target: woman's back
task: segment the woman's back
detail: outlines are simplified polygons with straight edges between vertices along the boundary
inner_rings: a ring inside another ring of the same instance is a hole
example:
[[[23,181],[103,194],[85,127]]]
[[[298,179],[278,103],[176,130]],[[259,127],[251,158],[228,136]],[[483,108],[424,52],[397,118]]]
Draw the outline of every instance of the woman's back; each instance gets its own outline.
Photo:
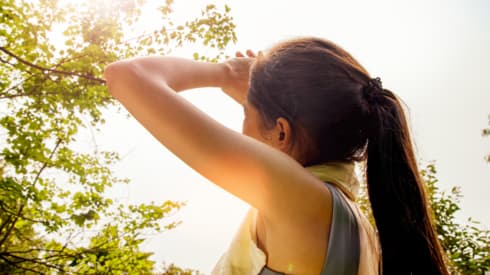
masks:
[[[379,247],[376,235],[371,225],[351,199],[355,197],[359,184],[354,174],[354,165],[350,163],[330,163],[306,168],[323,182],[332,195],[332,211],[330,228],[320,233],[328,237],[327,241],[313,244],[305,251],[306,257],[318,250],[316,247],[328,248],[327,255],[320,255],[321,269],[313,271],[309,271],[290,262],[287,269],[282,268],[283,272],[276,272],[270,265],[270,259],[257,242],[258,228],[257,223],[260,224],[260,213],[255,209],[250,210],[230,247],[217,264],[212,274],[258,274],[262,275],[271,274],[346,274],[377,274],[379,261]],[[304,240],[313,235],[313,232],[304,232],[302,236],[296,239],[292,236],[280,239],[280,250],[294,249],[290,243],[299,242],[304,244]],[[268,238],[275,238],[275,236],[268,236]]]

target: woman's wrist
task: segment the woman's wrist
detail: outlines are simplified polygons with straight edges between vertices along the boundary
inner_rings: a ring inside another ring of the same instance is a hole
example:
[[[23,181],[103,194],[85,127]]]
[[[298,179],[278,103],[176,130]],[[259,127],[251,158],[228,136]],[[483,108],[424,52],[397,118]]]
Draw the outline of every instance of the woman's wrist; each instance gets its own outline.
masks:
[[[223,88],[224,88],[228,87],[230,82],[232,82],[231,68],[227,62],[223,62],[214,64],[213,65],[217,66],[215,67],[216,73],[216,87]]]

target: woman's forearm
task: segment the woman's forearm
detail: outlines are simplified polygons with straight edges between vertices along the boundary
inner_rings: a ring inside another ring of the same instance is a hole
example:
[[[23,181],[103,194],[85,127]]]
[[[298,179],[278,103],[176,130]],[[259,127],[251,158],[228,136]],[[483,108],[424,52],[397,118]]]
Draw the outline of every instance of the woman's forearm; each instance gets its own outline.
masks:
[[[194,88],[209,87],[224,87],[229,73],[229,67],[221,63],[211,63],[199,62],[187,59],[172,57],[143,57],[129,60],[120,61],[110,65],[106,70],[105,77],[110,77],[111,67],[118,66],[122,63],[126,66],[132,67],[132,70],[136,70],[141,77],[158,81],[163,81],[171,88],[177,92]]]

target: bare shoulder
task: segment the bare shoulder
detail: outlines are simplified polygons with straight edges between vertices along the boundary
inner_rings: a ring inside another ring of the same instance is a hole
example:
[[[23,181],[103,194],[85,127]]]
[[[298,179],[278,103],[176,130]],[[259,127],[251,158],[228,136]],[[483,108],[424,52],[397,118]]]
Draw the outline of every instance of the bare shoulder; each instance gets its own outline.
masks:
[[[331,203],[332,199],[330,191],[325,187],[321,181],[315,178],[311,179],[307,176],[301,182],[293,183],[286,183],[303,189],[297,192],[299,196],[291,195],[284,200],[281,200],[279,205],[284,208],[278,210],[278,213],[273,216],[259,212],[257,216],[257,241],[261,249],[265,250],[267,257],[267,266],[275,270],[297,274],[319,274],[323,266],[324,260],[326,258],[328,239],[332,215],[332,210]]]
[[[271,221],[279,221],[302,222],[315,221],[324,216],[325,211],[331,207],[331,198],[330,191],[325,186],[323,182],[316,177],[295,160],[283,153],[257,141],[257,150],[263,152],[256,152],[256,155],[266,154],[266,158],[265,165],[261,167],[265,176],[263,180],[262,190],[255,190],[261,198],[261,204],[258,208],[262,216]]]
[[[276,186],[271,188],[276,193],[270,195],[272,204],[268,206],[275,210],[262,211],[265,220],[269,220],[272,224],[287,225],[292,226],[289,228],[309,229],[313,226],[323,223],[323,224],[330,223],[329,216],[332,206],[332,196],[329,190],[322,181],[317,178],[304,168],[300,166],[299,168],[289,168],[288,172],[284,174],[280,182],[271,184]]]

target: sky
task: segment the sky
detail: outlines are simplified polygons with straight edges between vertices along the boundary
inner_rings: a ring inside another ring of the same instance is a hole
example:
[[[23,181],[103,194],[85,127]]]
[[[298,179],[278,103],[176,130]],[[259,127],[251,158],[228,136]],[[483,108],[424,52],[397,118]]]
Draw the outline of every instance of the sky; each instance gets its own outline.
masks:
[[[311,1],[205,1],[177,0],[174,11],[185,17],[190,16],[209,3],[228,4],[235,21],[238,43],[230,51],[250,49],[258,50],[267,49],[279,41],[300,36],[316,36],[329,39],[349,51],[374,77],[379,75],[385,87],[395,92],[408,105],[408,114],[417,151],[417,157],[421,164],[435,161],[440,188],[447,190],[456,185],[461,187],[463,196],[458,220],[463,221],[469,217],[482,222],[485,227],[490,228],[490,164],[484,162],[484,156],[490,152],[490,138],[481,137],[481,130],[488,126],[490,108],[490,0],[431,1],[422,0],[402,1],[383,0],[365,1]],[[119,201],[130,203],[170,200],[186,201],[187,205],[169,219],[183,221],[176,229],[149,238],[143,248],[155,252],[154,259],[195,269],[208,274],[220,256],[226,249],[248,208],[246,204],[207,181],[175,157],[161,145],[142,127],[125,113],[108,110],[106,124],[96,136],[98,149],[109,149],[119,151],[124,158],[115,167],[116,174],[131,179],[130,185],[113,189],[113,194]],[[243,117],[241,107],[217,89],[199,89],[182,93],[182,95],[217,120],[236,131],[240,131]],[[191,57],[192,52],[203,50],[198,47],[178,50],[175,55]],[[86,133],[80,138],[89,144],[94,140]]]

